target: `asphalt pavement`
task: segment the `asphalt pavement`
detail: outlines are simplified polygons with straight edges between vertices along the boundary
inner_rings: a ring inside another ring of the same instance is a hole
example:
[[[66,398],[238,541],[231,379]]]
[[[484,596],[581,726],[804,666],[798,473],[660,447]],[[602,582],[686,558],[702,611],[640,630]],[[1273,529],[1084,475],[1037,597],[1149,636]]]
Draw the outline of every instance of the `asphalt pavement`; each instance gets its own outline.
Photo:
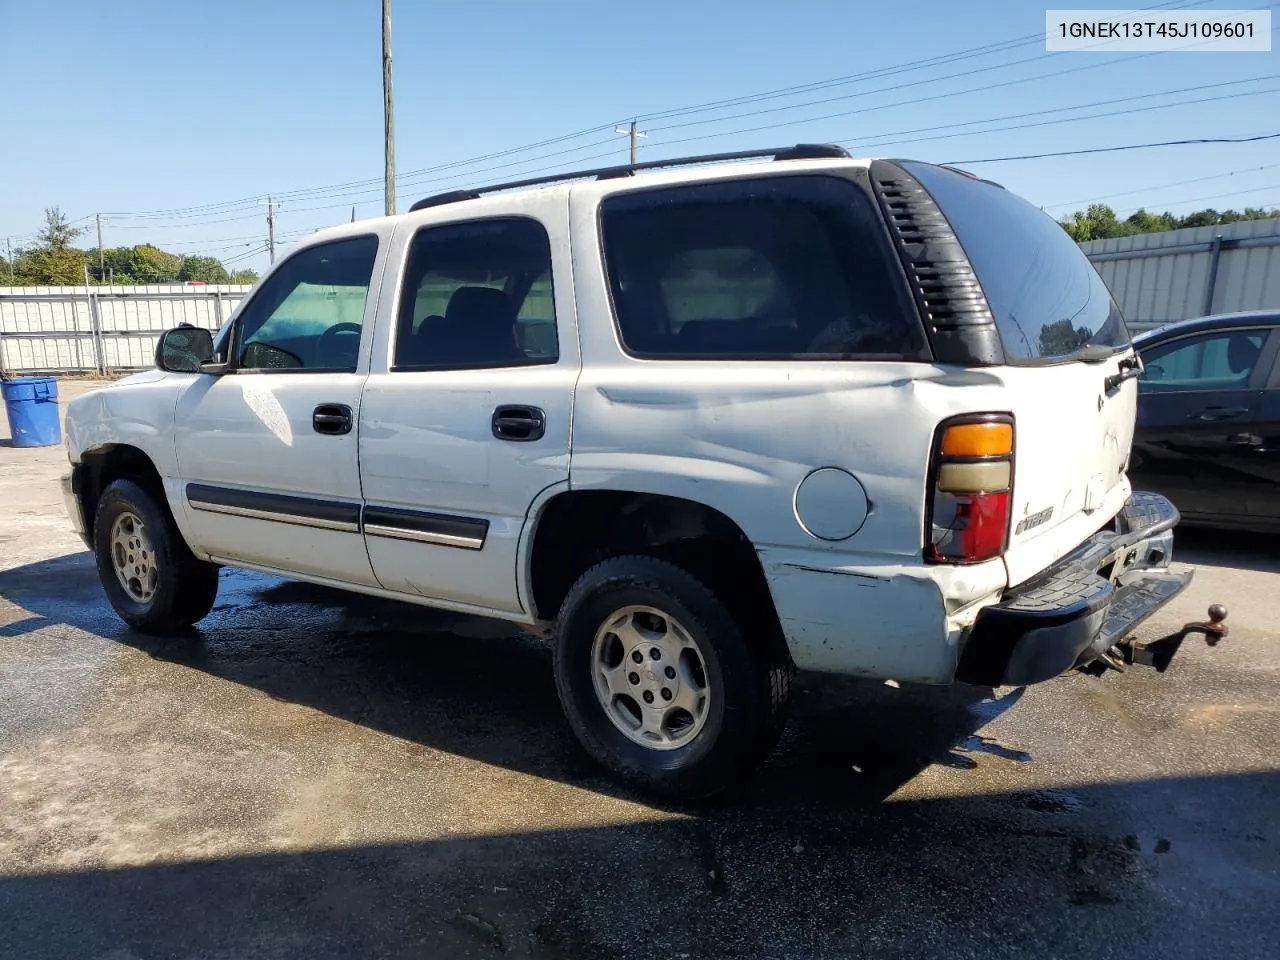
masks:
[[[1100,678],[1076,674],[1029,689],[927,688],[802,676],[790,725],[776,754],[746,791],[712,806],[657,806],[600,774],[580,752],[558,710],[546,645],[507,626],[224,569],[215,612],[190,633],[158,639],[129,632],[105,604],[90,556],[68,528],[55,481],[67,462],[62,448],[14,449],[0,436],[0,958],[418,958],[825,957],[1272,958],[1280,945],[1280,560],[1270,540],[1184,533],[1176,554],[1199,569],[1192,586],[1143,630],[1144,639],[1173,635],[1214,601],[1228,605],[1231,635],[1214,649],[1190,635],[1165,674],[1138,668]],[[85,388],[64,380],[63,397]]]

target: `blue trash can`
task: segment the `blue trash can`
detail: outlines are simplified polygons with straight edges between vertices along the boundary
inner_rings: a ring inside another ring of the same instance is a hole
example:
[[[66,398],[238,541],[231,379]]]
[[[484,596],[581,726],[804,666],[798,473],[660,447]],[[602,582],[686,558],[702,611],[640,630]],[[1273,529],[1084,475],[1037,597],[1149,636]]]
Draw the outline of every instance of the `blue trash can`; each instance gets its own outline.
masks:
[[[61,431],[58,404],[57,380],[51,377],[28,377],[0,381],[12,442],[15,447],[33,447],[54,445],[61,442]]]

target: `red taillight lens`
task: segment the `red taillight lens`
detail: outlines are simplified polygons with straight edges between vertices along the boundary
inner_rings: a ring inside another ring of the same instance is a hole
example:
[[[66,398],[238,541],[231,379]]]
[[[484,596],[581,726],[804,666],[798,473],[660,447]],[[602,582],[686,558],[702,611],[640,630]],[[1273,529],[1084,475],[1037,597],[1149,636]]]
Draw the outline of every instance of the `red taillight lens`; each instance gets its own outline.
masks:
[[[966,417],[944,423],[939,430],[930,472],[931,499],[929,529],[925,552],[926,561],[942,563],[977,563],[1000,556],[1006,548],[1011,504],[1012,464],[1014,440],[1012,419],[1006,415],[986,415],[979,417]]]
[[[1006,531],[1008,527],[1009,491],[995,493],[950,495],[943,493],[936,495],[933,528],[932,559],[938,562],[974,563],[998,556],[1004,551]],[[938,516],[950,506],[949,517]],[[950,504],[939,503],[945,498]]]

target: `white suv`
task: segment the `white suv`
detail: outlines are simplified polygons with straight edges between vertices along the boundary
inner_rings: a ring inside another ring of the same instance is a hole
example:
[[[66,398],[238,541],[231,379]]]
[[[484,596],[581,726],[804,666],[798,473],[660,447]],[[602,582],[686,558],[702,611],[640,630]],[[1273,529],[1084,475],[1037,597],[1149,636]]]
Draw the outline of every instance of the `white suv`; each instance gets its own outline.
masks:
[[[795,668],[930,683],[1029,684],[1114,657],[1116,644],[1190,579],[1168,572],[1176,510],[1162,497],[1132,493],[1125,474],[1135,420],[1137,360],[1115,303],[1084,255],[1053,220],[998,185],[951,168],[906,161],[851,159],[838,147],[804,147],[598,170],[429,198],[402,215],[326,229],[308,238],[266,274],[215,339],[195,327],[167,331],[157,349],[157,368],[72,401],[67,418],[69,511],[97,558],[104,591],[122,618],[138,629],[166,631],[197,622],[211,610],[222,564],[507,620],[553,636],[556,680],[566,715],[587,750],[613,770],[651,789],[690,796],[715,790],[749,767],[777,737]]]

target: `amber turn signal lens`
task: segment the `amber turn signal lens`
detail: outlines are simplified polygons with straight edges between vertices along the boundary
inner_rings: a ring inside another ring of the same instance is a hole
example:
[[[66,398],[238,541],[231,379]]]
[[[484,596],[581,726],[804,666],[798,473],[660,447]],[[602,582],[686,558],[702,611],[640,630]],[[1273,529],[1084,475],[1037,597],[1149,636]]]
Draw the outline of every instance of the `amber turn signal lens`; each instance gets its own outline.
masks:
[[[943,435],[941,452],[944,456],[957,457],[982,457],[1009,456],[1013,451],[1013,425],[1006,422],[958,424],[948,427]]]

